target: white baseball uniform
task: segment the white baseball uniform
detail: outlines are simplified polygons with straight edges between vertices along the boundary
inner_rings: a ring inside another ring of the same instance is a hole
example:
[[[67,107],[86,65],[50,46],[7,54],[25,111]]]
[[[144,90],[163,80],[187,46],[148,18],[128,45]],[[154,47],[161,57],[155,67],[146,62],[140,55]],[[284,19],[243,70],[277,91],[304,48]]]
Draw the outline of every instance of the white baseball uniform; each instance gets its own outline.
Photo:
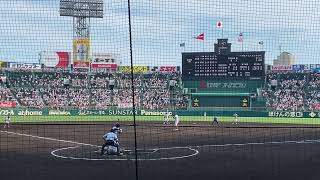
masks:
[[[177,115],[175,115],[175,125],[178,129],[179,120],[179,116]]]

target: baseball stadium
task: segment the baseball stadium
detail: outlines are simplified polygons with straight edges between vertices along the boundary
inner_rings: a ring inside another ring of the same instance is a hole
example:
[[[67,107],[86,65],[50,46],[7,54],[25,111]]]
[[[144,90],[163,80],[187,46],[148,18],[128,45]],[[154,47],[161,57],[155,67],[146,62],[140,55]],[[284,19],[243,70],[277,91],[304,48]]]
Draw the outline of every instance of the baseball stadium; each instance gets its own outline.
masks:
[[[0,6],[0,106],[0,178],[4,180],[42,180],[101,179],[138,180],[189,179],[250,180],[319,179],[320,173],[317,169],[320,165],[320,45],[319,2],[315,0],[289,1],[258,0],[253,1],[227,0],[223,1],[167,0],[152,1],[145,0],[2,0]]]

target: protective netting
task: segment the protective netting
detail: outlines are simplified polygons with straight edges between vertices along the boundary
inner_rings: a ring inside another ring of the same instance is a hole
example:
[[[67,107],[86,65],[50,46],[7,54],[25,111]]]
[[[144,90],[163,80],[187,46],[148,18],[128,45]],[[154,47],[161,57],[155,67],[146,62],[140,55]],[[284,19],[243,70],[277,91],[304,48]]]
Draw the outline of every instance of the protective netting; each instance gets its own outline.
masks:
[[[0,176],[4,179],[87,179],[109,178],[122,179],[287,179],[317,179],[320,175],[315,167],[319,166],[320,119],[320,83],[319,38],[320,26],[318,22],[320,2],[313,0],[295,1],[256,0],[252,1],[242,0],[209,1],[205,0],[11,0],[1,0],[0,5],[0,112],[2,120],[0,132]]]

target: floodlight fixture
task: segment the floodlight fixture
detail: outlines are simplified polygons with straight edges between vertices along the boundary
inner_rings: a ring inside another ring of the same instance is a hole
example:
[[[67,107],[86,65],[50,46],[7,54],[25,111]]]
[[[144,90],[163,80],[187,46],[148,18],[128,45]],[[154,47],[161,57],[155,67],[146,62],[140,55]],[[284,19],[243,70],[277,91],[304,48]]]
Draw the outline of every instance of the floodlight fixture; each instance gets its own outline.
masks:
[[[81,18],[103,18],[103,0],[60,0],[60,16],[83,17]]]

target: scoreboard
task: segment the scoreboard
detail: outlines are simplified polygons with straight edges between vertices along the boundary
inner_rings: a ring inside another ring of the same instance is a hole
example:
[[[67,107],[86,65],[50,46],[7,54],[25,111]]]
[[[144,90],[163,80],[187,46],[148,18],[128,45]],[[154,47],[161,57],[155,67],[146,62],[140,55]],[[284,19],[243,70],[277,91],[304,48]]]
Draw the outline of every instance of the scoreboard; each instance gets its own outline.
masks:
[[[214,52],[206,52],[186,53],[182,53],[182,78],[185,80],[196,80],[207,79],[228,80],[237,79],[248,80],[261,79],[265,76],[264,51],[255,51],[253,52],[231,52],[222,54],[218,54]]]

